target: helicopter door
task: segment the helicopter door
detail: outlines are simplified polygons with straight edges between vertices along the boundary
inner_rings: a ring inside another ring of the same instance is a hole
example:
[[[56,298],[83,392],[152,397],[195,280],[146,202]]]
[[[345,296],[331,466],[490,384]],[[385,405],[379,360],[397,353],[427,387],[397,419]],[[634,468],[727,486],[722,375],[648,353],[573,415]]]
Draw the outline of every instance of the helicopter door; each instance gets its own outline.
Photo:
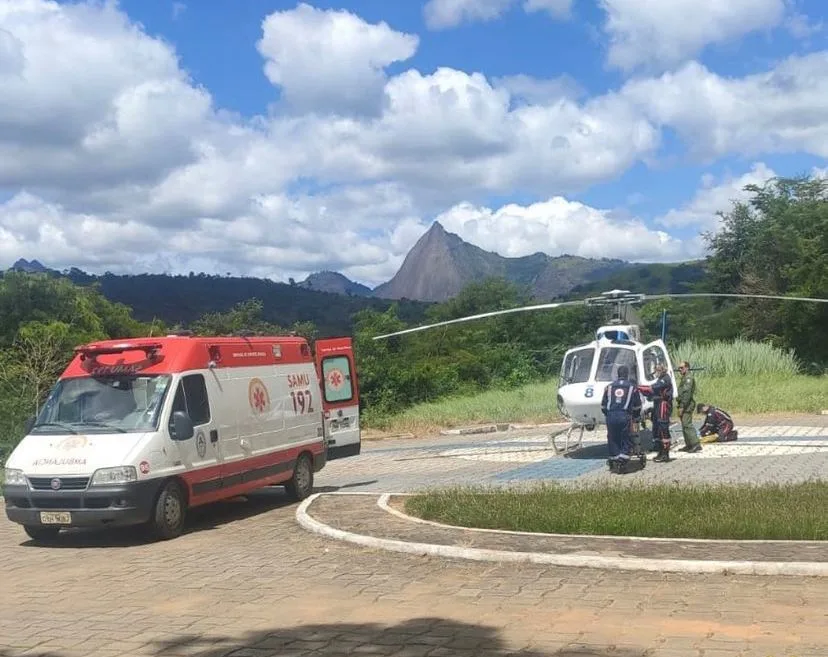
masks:
[[[653,383],[657,377],[655,371],[656,365],[661,364],[665,365],[670,376],[673,386],[673,393],[677,396],[677,386],[673,367],[666,346],[662,340],[658,340],[644,345],[641,355],[641,371],[647,384]]]

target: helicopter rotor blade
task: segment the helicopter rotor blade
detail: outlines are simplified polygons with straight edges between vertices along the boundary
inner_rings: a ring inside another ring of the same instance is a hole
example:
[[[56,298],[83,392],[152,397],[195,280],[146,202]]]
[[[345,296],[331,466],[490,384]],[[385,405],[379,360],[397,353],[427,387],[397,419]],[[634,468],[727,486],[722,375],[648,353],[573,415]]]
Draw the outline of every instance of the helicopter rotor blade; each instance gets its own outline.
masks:
[[[577,300],[526,306],[478,314],[420,326],[377,336],[373,336],[373,341],[396,336],[413,333],[448,325],[514,313],[553,309],[561,307],[598,304],[602,305],[619,304],[626,305],[627,311],[631,313],[632,323],[641,324],[640,317],[632,310],[632,303],[657,299],[680,298],[741,298],[746,299],[753,298],[822,303],[828,303],[828,299],[754,294],[712,293],[667,293],[652,295],[634,295],[637,299],[627,298],[599,297]]]
[[[646,300],[666,298],[680,298],[695,297],[700,298],[704,297],[725,298],[753,298],[805,302],[828,303],[828,299],[821,298],[798,297],[755,294],[710,293],[682,293],[668,294],[645,295]]]
[[[583,300],[571,301],[526,306],[472,315],[454,319],[416,327],[382,335],[375,336],[371,339],[376,340],[390,337],[417,332],[437,327],[502,315],[521,312],[527,312],[537,310],[553,309],[568,306],[585,305]]]

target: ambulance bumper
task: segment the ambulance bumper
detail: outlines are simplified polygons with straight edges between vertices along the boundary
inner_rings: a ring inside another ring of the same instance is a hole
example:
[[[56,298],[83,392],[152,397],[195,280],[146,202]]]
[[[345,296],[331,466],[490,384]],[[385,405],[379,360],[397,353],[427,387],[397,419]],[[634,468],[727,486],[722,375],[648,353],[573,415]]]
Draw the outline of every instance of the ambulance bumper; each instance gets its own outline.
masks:
[[[22,525],[73,527],[111,527],[141,524],[149,520],[154,506],[156,496],[161,484],[161,480],[149,480],[114,486],[88,488],[84,490],[48,491],[36,490],[26,486],[8,486],[4,487],[5,509],[8,520]]]

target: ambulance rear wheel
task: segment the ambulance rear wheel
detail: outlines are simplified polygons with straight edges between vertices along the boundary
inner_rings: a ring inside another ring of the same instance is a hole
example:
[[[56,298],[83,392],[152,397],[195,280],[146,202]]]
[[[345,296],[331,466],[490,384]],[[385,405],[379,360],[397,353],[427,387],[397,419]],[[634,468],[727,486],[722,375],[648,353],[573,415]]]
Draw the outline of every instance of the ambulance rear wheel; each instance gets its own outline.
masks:
[[[302,453],[297,460],[292,477],[285,486],[286,491],[289,497],[294,501],[301,501],[308,497],[313,491],[313,469],[311,459],[307,453]]]
[[[186,505],[185,498],[180,484],[174,480],[170,480],[162,489],[157,499],[150,522],[152,532],[158,539],[167,540],[178,537],[183,532]]]

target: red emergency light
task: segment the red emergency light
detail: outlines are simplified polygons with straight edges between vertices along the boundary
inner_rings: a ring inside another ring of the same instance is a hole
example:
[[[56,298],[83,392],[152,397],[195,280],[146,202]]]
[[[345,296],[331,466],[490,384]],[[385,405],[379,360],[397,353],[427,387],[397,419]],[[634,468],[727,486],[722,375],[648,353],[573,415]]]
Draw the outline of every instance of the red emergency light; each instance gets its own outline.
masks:
[[[126,342],[122,343],[102,345],[90,344],[76,347],[74,351],[80,355],[80,359],[83,369],[94,375],[119,374],[131,374],[156,364],[162,359],[158,352],[163,347],[162,343],[137,344]],[[144,351],[144,360],[132,363],[124,363],[122,358],[117,364],[103,364],[98,361],[98,356],[121,354],[130,351]]]

